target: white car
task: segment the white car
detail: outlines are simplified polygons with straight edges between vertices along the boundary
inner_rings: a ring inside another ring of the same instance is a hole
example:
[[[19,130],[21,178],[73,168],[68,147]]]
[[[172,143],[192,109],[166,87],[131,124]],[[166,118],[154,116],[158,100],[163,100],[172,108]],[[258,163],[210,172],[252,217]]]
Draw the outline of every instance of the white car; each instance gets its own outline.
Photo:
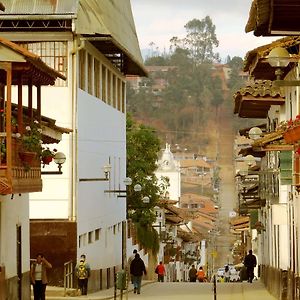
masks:
[[[239,272],[233,267],[231,267],[229,268],[230,276],[230,282],[239,282],[240,280]]]
[[[221,277],[224,277],[225,272],[225,268],[223,267],[224,268],[220,268],[217,270],[217,274],[216,279],[218,281],[220,281]]]

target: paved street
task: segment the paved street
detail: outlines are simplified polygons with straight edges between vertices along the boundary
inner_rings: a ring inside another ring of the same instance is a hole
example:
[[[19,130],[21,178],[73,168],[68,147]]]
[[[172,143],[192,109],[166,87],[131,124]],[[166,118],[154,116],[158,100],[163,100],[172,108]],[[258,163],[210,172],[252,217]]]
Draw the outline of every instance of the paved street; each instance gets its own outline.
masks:
[[[214,299],[213,295],[212,284],[206,283],[201,284],[199,283],[155,283],[143,287],[140,295],[136,295],[130,292],[128,299],[134,299],[153,300],[154,298],[158,299],[183,300],[212,300]],[[227,283],[217,284],[217,300],[275,300],[264,288],[260,282],[257,282],[250,284],[246,283]]]
[[[210,283],[191,283],[187,282],[181,283],[156,283],[144,281],[140,295],[133,294],[131,285],[130,288],[128,299],[155,300],[153,299],[162,300],[214,300],[213,289],[213,285]],[[240,283],[217,283],[217,300],[277,300],[270,295],[264,287],[259,281],[252,284],[246,282]],[[84,296],[74,297],[63,297],[46,295],[48,300],[73,300],[77,299],[96,300],[113,299],[114,292],[112,288],[108,290],[104,290]],[[126,295],[124,295],[122,300],[126,300]],[[120,299],[119,294],[117,299]]]

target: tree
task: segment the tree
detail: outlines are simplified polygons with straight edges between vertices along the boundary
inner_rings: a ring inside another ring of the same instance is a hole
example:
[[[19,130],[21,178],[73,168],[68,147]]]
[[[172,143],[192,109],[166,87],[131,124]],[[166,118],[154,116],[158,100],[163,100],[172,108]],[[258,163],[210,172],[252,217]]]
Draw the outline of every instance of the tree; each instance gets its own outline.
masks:
[[[160,141],[154,130],[150,127],[135,123],[129,114],[127,116],[127,176],[131,178],[134,183],[127,189],[127,206],[128,218],[132,219],[137,229],[138,240],[142,246],[148,249],[151,249],[153,253],[157,253],[159,246],[158,235],[156,230],[151,227],[156,218],[153,209],[156,206],[161,194],[164,190],[163,186],[160,186],[154,172],[157,168],[156,163],[158,159],[158,155],[160,150]],[[134,184],[139,184],[143,187],[141,192],[134,192]],[[146,196],[150,198],[150,203],[143,203],[143,197]]]
[[[184,39],[184,43],[189,50],[194,61],[198,64],[206,62],[212,62],[219,59],[219,55],[216,53],[214,53],[214,47],[218,47],[219,43],[215,32],[216,28],[209,16],[206,16],[203,20],[194,19],[188,22],[185,26],[187,33],[186,37]]]

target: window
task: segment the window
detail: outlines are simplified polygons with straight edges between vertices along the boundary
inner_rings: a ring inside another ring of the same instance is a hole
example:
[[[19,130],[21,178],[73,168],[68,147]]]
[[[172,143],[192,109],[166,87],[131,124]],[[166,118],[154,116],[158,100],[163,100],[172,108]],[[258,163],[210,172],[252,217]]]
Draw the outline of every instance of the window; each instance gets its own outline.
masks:
[[[106,87],[107,81],[107,71],[106,67],[102,65],[102,100],[105,102],[107,102],[107,85]]]
[[[121,98],[122,105],[121,110],[124,114],[125,110],[125,97],[126,93],[125,86],[125,82],[122,82],[122,91],[121,95],[122,93],[122,100]]]
[[[101,95],[100,97],[100,65],[99,61],[95,59],[94,62],[94,82],[95,96],[100,99]]]
[[[88,93],[91,95],[93,95],[93,74],[94,70],[93,65],[93,58],[91,54],[88,54]]]
[[[68,65],[67,58],[67,41],[50,41],[42,42],[39,41],[35,42],[23,42],[17,43],[21,46],[31,52],[37,55],[48,65],[52,68],[64,75],[67,76],[67,63]],[[67,86],[66,81],[61,79],[57,79],[55,85],[58,86]]]
[[[112,78],[113,82],[112,86],[113,94],[113,107],[116,108],[117,108],[117,81],[116,81],[117,79],[115,75],[113,75]]]
[[[107,70],[107,101],[105,101],[109,104],[111,104],[112,103],[111,98],[112,98],[111,89],[112,89],[111,78],[112,77],[111,74],[110,70]]]
[[[117,227],[115,224],[113,227],[113,233],[115,236]]]
[[[93,232],[92,231],[88,233],[88,242],[90,245],[93,241]]]
[[[100,233],[101,229],[99,228],[95,230],[95,241],[98,241],[100,238]]]
[[[86,51],[82,49],[79,53],[79,88],[83,90],[85,90],[85,79],[86,73],[85,69],[86,59]]]
[[[87,235],[85,234],[83,234],[79,236],[79,248],[80,248],[86,245],[86,239]]]

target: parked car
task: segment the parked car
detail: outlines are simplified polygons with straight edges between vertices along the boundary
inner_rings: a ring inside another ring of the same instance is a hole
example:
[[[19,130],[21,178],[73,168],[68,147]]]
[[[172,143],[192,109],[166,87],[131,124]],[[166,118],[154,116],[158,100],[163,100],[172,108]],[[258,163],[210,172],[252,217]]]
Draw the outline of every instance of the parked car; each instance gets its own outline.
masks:
[[[221,279],[223,277],[224,277],[225,270],[224,266],[223,268],[220,268],[217,270],[216,279],[219,283]]]
[[[232,266],[229,267],[230,277],[230,282],[239,282],[240,280],[239,272]]]

